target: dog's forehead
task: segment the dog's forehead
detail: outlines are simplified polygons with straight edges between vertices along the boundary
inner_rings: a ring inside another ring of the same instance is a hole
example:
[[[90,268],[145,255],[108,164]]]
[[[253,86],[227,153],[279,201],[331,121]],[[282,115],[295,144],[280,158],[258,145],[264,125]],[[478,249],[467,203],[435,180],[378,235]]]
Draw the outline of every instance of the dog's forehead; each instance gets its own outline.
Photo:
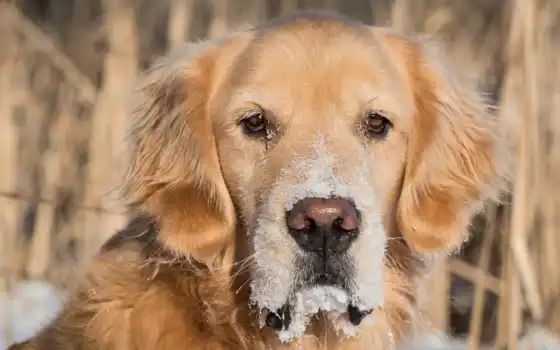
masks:
[[[376,64],[376,53],[380,52],[373,37],[361,28],[359,32],[353,27],[338,27],[336,32],[326,24],[322,26],[298,25],[278,28],[256,37],[249,50],[251,68],[247,77],[249,82],[255,84],[273,83],[284,84],[291,84],[294,88],[304,85],[333,85],[340,86],[344,84],[346,80],[363,81],[372,81],[378,79],[378,72],[374,68]]]
[[[398,71],[397,66],[386,46],[382,45],[369,27],[337,22],[317,22],[309,21],[267,29],[257,34],[243,55],[237,74],[242,70],[243,79],[239,79],[231,102],[232,109],[247,103],[253,103],[269,109],[281,116],[292,115],[295,107],[300,114],[321,113],[328,115],[332,113],[354,115],[358,112],[368,109],[370,103],[375,100],[377,107],[395,111],[397,115],[410,102],[405,79]]]

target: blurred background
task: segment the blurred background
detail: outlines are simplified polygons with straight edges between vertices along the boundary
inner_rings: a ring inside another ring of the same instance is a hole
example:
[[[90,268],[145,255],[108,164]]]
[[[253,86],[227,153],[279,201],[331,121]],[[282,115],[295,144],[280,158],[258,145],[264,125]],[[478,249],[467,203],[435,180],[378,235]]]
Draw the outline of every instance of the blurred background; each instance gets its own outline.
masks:
[[[510,132],[513,152],[517,154],[516,179],[512,196],[505,197],[502,205],[489,204],[487,212],[473,220],[472,237],[461,253],[440,264],[423,294],[422,305],[434,327],[447,335],[464,339],[465,348],[515,349],[524,339],[544,332],[550,336],[560,334],[560,115],[560,1],[552,0],[17,0],[0,0],[0,350],[14,340],[23,340],[51,318],[64,298],[67,286],[112,231],[124,223],[124,214],[116,191],[123,165],[123,132],[126,118],[125,101],[138,73],[147,68],[154,59],[185,41],[218,37],[229,30],[241,28],[296,9],[333,9],[363,22],[396,27],[406,33],[422,32],[436,35],[465,72],[475,78],[496,103],[503,127]]]

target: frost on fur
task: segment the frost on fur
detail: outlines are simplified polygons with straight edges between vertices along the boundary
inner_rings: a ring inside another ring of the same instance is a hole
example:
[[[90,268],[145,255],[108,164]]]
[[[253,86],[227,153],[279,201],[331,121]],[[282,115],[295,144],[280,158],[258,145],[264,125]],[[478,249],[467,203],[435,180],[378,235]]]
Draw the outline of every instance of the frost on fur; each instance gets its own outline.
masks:
[[[383,304],[383,280],[382,276],[387,236],[381,221],[380,205],[371,181],[374,164],[371,155],[356,155],[360,162],[356,164],[356,159],[340,159],[328,150],[324,138],[318,135],[310,145],[310,152],[303,156],[294,155],[295,161],[282,171],[258,212],[256,223],[252,231],[252,239],[254,254],[253,277],[251,283],[251,301],[260,309],[266,309],[273,312],[282,308],[286,304],[290,306],[291,321],[288,329],[279,332],[280,339],[285,341],[302,336],[311,316],[321,310],[326,311],[329,319],[335,328],[347,336],[353,336],[356,330],[345,314],[349,304],[355,305],[361,310],[373,310]],[[308,197],[323,198],[340,197],[352,200],[361,214],[360,234],[346,254],[351,271],[347,284],[344,289],[327,286],[307,286],[301,269],[307,267],[297,263],[306,255],[289,234],[285,225],[285,212],[291,209],[297,201]]]
[[[327,286],[320,287],[314,287],[300,291],[295,294],[293,305],[292,321],[288,329],[279,332],[279,337],[281,341],[286,342],[291,341],[292,339],[301,337],[305,331],[308,322],[311,316],[319,312],[320,310],[329,312],[329,318],[337,330],[345,336],[355,336],[355,327],[340,316],[346,311],[349,301],[348,295],[345,291],[338,288]]]

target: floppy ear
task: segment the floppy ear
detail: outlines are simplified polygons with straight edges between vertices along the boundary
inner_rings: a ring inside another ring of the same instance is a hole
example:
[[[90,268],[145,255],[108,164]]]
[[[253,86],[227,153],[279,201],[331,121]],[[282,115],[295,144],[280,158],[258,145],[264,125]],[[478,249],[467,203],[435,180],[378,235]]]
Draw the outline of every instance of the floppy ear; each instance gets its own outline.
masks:
[[[211,261],[219,252],[233,231],[235,224],[235,214],[232,202],[221,172],[212,125],[208,111],[207,102],[217,79],[216,65],[221,55],[234,55],[222,47],[224,43],[210,42],[189,44],[185,49],[175,52],[155,63],[143,78],[133,97],[132,124],[129,135],[131,157],[124,183],[125,197],[129,205],[156,218],[159,225],[158,239],[166,246],[182,254],[193,257],[202,262]]]
[[[416,110],[408,141],[407,162],[402,190],[397,211],[399,228],[414,250],[425,253],[444,251],[458,247],[467,236],[471,216],[482,207],[484,200],[491,198],[497,199],[505,180],[508,154],[499,134],[496,117],[491,113],[481,94],[453,71],[435,45],[429,42],[407,44],[407,64],[410,74]]]

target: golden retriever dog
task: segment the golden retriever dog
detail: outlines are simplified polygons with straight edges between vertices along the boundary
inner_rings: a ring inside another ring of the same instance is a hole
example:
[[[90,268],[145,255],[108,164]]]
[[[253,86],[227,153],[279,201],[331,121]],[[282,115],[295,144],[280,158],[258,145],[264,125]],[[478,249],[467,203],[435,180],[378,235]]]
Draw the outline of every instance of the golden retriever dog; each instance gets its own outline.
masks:
[[[133,214],[128,226],[108,240],[77,283],[59,316],[32,339],[10,349],[113,349],[117,350],[226,349],[392,349],[412,331],[424,325],[417,308],[418,289],[437,258],[457,249],[466,238],[471,216],[482,208],[485,200],[497,198],[505,182],[505,148],[495,120],[481,94],[456,72],[435,43],[423,37],[405,37],[390,29],[367,26],[331,13],[309,12],[289,15],[217,40],[191,44],[162,58],[147,72],[135,94],[129,135],[131,155],[123,191]]]

